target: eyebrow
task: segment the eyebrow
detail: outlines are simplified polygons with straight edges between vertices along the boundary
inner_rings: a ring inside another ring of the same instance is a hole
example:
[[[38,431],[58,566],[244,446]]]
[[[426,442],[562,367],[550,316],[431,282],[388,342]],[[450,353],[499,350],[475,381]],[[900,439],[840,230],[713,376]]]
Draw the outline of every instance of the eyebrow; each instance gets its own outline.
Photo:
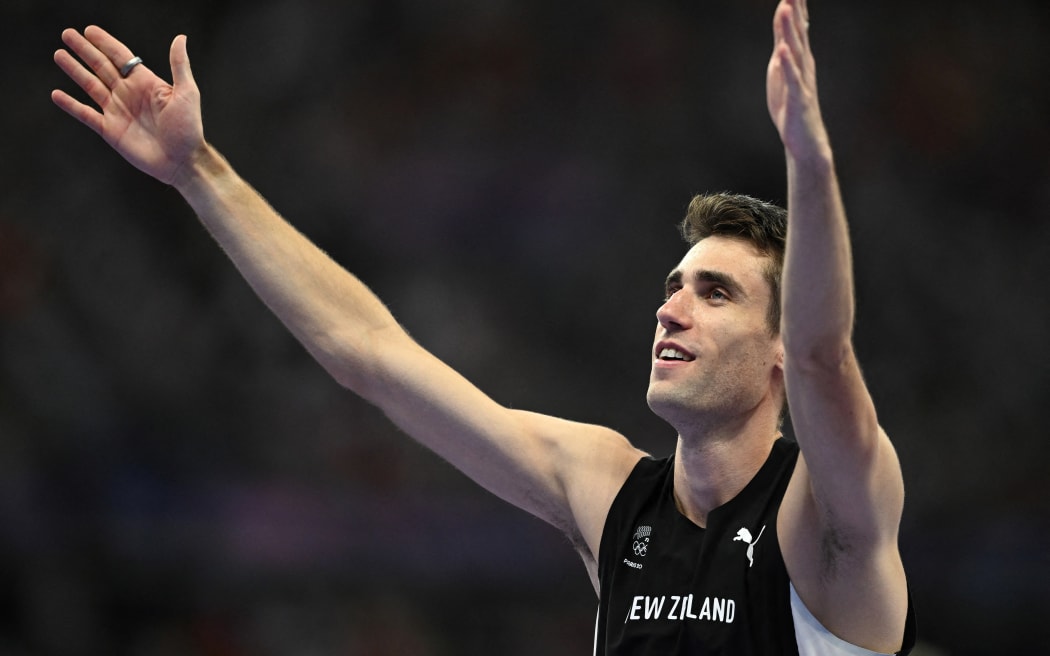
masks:
[[[697,284],[704,283],[714,284],[725,288],[732,296],[740,299],[744,299],[748,296],[739,282],[731,275],[721,271],[706,269],[700,269],[694,275],[694,279]],[[672,286],[681,284],[684,274],[680,269],[675,269],[669,273],[665,281],[665,290],[669,290]]]

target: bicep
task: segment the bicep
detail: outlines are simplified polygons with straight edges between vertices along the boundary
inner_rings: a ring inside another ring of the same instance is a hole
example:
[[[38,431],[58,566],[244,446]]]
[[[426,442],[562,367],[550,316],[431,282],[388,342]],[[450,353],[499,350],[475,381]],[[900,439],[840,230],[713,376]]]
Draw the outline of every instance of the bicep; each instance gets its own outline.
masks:
[[[903,505],[903,486],[899,462],[889,438],[879,425],[875,408],[851,348],[840,359],[823,363],[785,361],[786,383],[793,428],[806,464],[807,490],[820,513],[819,521],[834,524],[855,533],[868,535],[874,540],[888,534],[895,536]]]
[[[783,557],[791,580],[807,608],[829,631],[856,644],[878,646],[881,651],[893,650],[902,632],[907,604],[907,589],[897,542],[903,499],[903,485],[898,459],[885,432],[879,427],[874,407],[852,354],[836,368],[798,367],[788,379],[792,418],[801,453],[781,506],[777,524]]]
[[[802,453],[781,505],[778,528],[783,556],[791,579],[803,601],[824,626],[855,642],[894,633],[907,594],[896,540],[903,506],[903,483],[898,459],[886,434],[878,424],[874,406],[852,352],[834,367],[796,366],[789,376],[790,359],[785,364],[793,426]]]
[[[624,436],[608,428],[591,424],[584,424],[539,414],[518,411],[520,418],[531,426],[542,438],[554,460],[554,471],[564,505],[566,527],[562,526],[589,565],[596,562],[606,519],[613,501],[636,464],[646,454],[632,445]]]

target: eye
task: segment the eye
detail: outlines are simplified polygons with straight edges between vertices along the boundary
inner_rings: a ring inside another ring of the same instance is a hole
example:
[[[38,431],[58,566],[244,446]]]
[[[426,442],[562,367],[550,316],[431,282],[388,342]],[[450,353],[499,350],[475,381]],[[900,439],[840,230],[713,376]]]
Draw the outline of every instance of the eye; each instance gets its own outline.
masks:
[[[665,303],[670,300],[675,293],[681,289],[681,285],[670,285],[665,288],[665,291],[663,301]]]
[[[727,301],[731,299],[728,294],[723,288],[713,288],[708,294],[708,298],[717,301]]]

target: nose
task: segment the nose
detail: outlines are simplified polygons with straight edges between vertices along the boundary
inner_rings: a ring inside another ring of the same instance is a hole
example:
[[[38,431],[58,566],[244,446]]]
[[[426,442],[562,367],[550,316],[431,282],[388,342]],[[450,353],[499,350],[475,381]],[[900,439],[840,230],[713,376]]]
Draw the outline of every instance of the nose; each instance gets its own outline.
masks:
[[[688,306],[689,302],[687,293],[683,290],[678,290],[671,294],[659,308],[656,313],[659,324],[666,330],[679,330],[688,328],[691,322]]]

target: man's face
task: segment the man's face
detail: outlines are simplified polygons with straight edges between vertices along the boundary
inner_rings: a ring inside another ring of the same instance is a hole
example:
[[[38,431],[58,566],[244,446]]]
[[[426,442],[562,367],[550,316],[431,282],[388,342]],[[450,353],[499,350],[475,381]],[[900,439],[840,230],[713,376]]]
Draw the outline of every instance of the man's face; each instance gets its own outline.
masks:
[[[767,319],[772,290],[763,273],[769,260],[747,241],[717,236],[701,240],[691,248],[667,280],[667,299],[658,310],[651,376],[647,399],[654,412],[682,431],[693,425],[709,424],[743,418],[764,403],[774,403],[779,410],[782,378],[782,347],[780,336],[771,336]]]

